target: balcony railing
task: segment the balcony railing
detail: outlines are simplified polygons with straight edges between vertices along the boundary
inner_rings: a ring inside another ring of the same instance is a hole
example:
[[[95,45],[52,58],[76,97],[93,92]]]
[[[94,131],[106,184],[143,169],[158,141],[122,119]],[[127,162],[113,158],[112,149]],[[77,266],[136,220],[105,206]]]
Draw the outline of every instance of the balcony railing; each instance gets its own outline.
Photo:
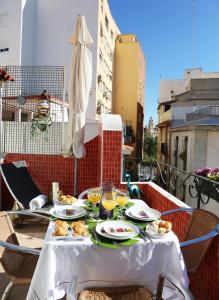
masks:
[[[158,161],[154,161],[151,163],[146,165],[142,162],[140,166],[136,169],[136,173],[137,177],[133,178],[135,181],[138,176],[138,181],[153,181],[173,195],[182,201],[183,201],[194,207],[199,208],[204,205],[208,205],[209,201],[214,201],[217,206],[219,202],[219,182],[211,180],[201,176],[199,176],[192,172],[189,173],[170,165]],[[132,176],[134,171],[127,170],[124,174],[124,181],[125,179],[125,174],[128,173]]]
[[[194,112],[186,114],[186,119],[187,121],[191,121],[206,118],[210,118],[219,117],[219,106],[217,105],[213,106],[210,106]]]

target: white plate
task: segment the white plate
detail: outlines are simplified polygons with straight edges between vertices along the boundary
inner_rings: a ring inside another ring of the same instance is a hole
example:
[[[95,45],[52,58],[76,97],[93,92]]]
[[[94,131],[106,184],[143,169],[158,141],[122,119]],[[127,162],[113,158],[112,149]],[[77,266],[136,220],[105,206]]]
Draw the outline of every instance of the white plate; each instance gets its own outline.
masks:
[[[161,213],[157,210],[150,208],[145,208],[145,206],[135,206],[135,205],[129,208],[125,211],[125,214],[130,217],[137,220],[148,221],[152,221],[160,218],[161,217]],[[143,215],[147,214],[146,215],[146,216]]]
[[[70,219],[70,220],[79,218],[85,215],[86,215],[86,210],[81,207],[69,205],[70,206],[64,205],[60,206],[56,206],[50,210],[51,215],[57,218],[66,219]],[[66,209],[70,209],[74,210],[74,214],[72,215],[66,215]]]
[[[56,236],[52,235],[52,234],[54,231],[54,227],[53,225],[53,230],[50,232],[52,232],[51,234],[52,239],[57,241],[61,240],[70,241],[79,240],[83,240],[87,237],[85,236],[73,236],[73,231],[71,227],[69,226],[68,230],[68,234],[65,236]]]
[[[170,231],[163,234],[154,233],[153,229],[151,228],[151,224],[149,224],[146,226],[146,230],[145,231],[147,235],[153,238],[158,239],[165,238],[170,232]]]
[[[96,232],[101,235],[108,238],[113,239],[120,240],[124,240],[132,238],[137,235],[139,231],[138,227],[128,222],[122,221],[118,221],[108,220],[110,221],[105,221],[101,223],[97,224],[96,228]],[[130,228],[134,231],[130,232],[120,232],[122,233],[116,232],[113,233],[107,230],[110,228],[120,228],[118,227],[125,228]]]

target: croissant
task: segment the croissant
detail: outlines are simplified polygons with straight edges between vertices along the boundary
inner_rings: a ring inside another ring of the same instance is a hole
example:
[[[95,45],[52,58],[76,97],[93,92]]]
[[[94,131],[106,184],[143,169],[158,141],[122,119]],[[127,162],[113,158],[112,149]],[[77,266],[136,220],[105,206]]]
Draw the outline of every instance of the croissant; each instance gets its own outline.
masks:
[[[67,236],[68,232],[65,228],[61,227],[55,228],[55,231],[53,232],[53,236]]]
[[[57,229],[61,227],[66,230],[68,229],[68,223],[65,221],[58,220],[56,221],[55,222],[55,229]]]

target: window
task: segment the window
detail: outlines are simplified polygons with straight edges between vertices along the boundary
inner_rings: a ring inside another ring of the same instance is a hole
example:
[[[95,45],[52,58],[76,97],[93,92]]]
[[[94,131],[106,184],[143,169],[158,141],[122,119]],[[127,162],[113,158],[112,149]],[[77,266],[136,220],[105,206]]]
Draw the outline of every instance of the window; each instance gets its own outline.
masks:
[[[111,32],[111,38],[113,41],[114,37],[114,34],[112,30],[111,30],[110,34]]]
[[[103,27],[101,23],[100,26],[100,36],[103,37]]]
[[[23,113],[22,111],[21,116],[21,121],[24,122],[28,121],[28,113]]]
[[[173,152],[174,158],[174,166],[177,167],[178,161],[178,146],[179,138],[177,135],[174,141],[174,154]]]
[[[111,50],[109,54],[110,58],[110,61],[114,60],[113,59],[113,52]]]
[[[7,52],[9,51],[9,43],[7,42],[3,42],[1,43],[0,44],[0,53]]]
[[[8,52],[9,50],[9,48],[0,48],[0,52]]]
[[[170,104],[166,104],[165,106],[164,104],[164,112],[165,112],[171,109],[171,105]]]
[[[109,30],[109,21],[106,15],[105,18],[105,25],[108,32]]]
[[[99,57],[101,64],[103,61],[103,55],[101,51],[100,50]]]

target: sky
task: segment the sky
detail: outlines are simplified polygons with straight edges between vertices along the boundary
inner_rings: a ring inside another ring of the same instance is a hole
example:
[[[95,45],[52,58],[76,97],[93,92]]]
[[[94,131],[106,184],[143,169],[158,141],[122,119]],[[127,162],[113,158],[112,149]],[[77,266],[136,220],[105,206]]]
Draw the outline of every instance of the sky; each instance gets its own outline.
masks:
[[[219,72],[219,0],[108,0],[112,15],[123,34],[130,33],[134,33],[139,41],[143,50],[146,62],[145,102],[145,118],[144,123],[147,124],[150,116],[152,116],[156,124],[158,119],[157,114],[157,106],[159,91],[159,79],[180,79],[183,77],[184,69],[193,68],[202,68],[204,72]]]

